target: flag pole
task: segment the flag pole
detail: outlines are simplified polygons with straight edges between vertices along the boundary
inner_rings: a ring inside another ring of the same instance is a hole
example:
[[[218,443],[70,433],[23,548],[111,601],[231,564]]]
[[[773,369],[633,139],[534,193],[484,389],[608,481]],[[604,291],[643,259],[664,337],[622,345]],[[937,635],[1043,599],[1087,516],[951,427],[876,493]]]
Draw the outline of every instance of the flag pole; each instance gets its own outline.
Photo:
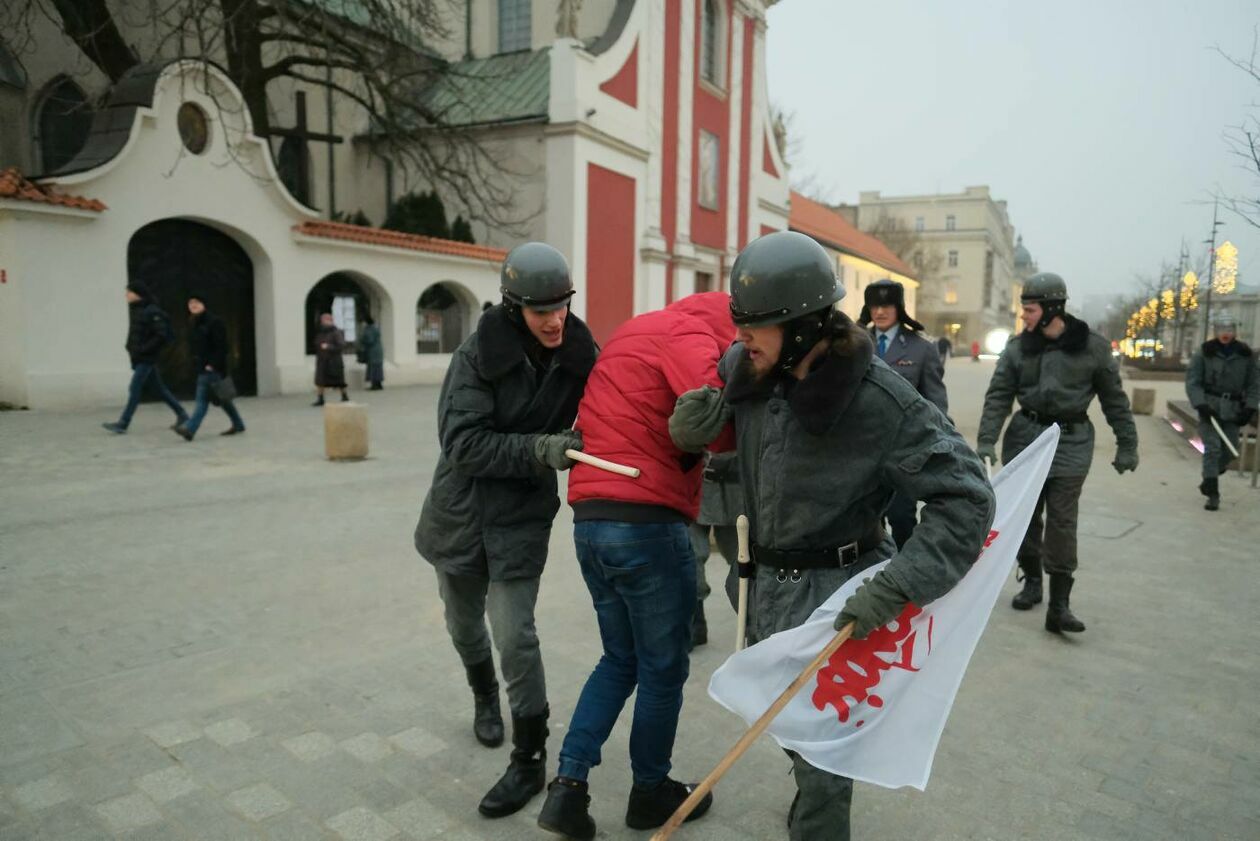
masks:
[[[737,616],[735,647],[736,653],[744,649],[746,640],[747,609],[749,582],[752,570],[749,548],[749,521],[746,515],[740,513],[736,522],[738,545],[737,567],[738,581]]]
[[[814,676],[830,658],[852,635],[855,625],[851,622],[838,632],[827,645],[748,730],[710,773],[678,808],[660,830],[651,837],[650,841],[665,841],[671,837],[706,795],[764,731],[783,709]]]

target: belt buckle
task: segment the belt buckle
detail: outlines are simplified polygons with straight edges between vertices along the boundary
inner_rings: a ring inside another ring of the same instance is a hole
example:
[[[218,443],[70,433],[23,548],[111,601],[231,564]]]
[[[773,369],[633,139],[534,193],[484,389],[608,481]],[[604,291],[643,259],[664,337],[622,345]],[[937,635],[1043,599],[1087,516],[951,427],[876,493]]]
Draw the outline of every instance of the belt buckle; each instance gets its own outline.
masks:
[[[1231,393],[1225,392],[1220,395],[1221,399],[1228,401],[1236,399]]]
[[[857,540],[838,548],[837,551],[838,566],[843,569],[853,566],[857,561],[859,554]],[[849,556],[846,561],[846,554]]]

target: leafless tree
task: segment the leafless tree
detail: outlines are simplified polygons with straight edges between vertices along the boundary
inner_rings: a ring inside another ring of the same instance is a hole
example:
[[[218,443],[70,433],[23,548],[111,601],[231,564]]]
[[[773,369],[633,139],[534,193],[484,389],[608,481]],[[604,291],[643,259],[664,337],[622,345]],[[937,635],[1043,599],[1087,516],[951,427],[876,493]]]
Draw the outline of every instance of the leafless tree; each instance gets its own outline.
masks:
[[[920,305],[927,303],[923,298],[931,298],[933,307],[944,307],[937,284],[945,260],[940,251],[922,237],[920,233],[909,227],[904,220],[881,212],[874,222],[865,226],[865,231],[880,240],[899,258],[913,269],[917,278],[921,282]]]
[[[444,60],[432,46],[450,35],[446,27],[455,0],[110,0],[5,0],[0,5],[0,31],[17,51],[39,49],[36,36],[41,17],[57,27],[114,83],[137,64],[191,58],[219,62],[242,93],[256,134],[270,137],[274,129],[269,99],[278,83],[288,82],[328,92],[358,111],[360,132],[380,155],[393,159],[414,178],[463,204],[469,216],[504,231],[516,231],[524,221],[517,207],[514,173],[471,116],[479,111],[476,99],[494,79],[462,77],[457,65]]]
[[[1245,114],[1240,124],[1227,129],[1225,138],[1232,154],[1238,158],[1241,167],[1252,176],[1251,195],[1227,195],[1219,197],[1226,206],[1251,225],[1260,228],[1260,101],[1253,101],[1249,113]],[[1253,40],[1250,52],[1246,57],[1233,56],[1216,47],[1217,52],[1239,70],[1249,76],[1260,86],[1260,26],[1253,29]]]

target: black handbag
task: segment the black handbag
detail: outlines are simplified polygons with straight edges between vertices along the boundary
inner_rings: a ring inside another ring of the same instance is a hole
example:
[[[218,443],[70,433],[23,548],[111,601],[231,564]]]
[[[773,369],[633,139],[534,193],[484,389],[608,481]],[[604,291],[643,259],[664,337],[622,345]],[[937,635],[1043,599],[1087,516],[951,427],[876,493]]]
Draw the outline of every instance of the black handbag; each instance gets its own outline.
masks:
[[[235,399],[238,393],[232,377],[229,375],[221,378],[214,383],[211,388],[212,395],[214,396],[219,404],[228,403]]]

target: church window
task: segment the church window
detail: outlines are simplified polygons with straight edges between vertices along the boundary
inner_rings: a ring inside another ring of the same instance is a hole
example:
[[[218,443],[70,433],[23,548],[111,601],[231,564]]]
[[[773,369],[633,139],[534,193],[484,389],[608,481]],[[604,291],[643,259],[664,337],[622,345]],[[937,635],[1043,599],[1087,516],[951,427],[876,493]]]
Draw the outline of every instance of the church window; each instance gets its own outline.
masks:
[[[701,130],[699,148],[699,169],[698,202],[704,208],[715,210],[719,209],[720,195],[720,139],[712,133]]]
[[[701,36],[701,77],[704,81],[716,86],[722,86],[722,20],[719,0],[703,0],[702,5]]]
[[[177,124],[179,133],[184,146],[189,152],[199,155],[205,151],[209,143],[209,121],[205,111],[193,103],[185,102],[180,107],[177,114]]]
[[[289,136],[282,139],[277,157],[277,168],[279,177],[291,195],[298,201],[308,206],[312,206],[311,173],[311,161],[308,147],[304,139]]]
[[[63,77],[48,89],[38,107],[35,123],[37,132],[36,142],[42,170],[46,173],[55,172],[70,162],[85,145],[92,124],[92,109],[82,88],[71,79]]]
[[[714,277],[712,273],[704,272],[695,272],[695,293],[702,293],[715,291],[714,284]]]
[[[955,268],[958,266],[959,254],[958,250],[948,250],[948,267]]]
[[[499,52],[504,53],[531,49],[532,44],[531,19],[531,0],[498,0]]]
[[[951,214],[946,216],[945,227],[946,231],[954,231],[956,228],[956,221],[955,216]]]

